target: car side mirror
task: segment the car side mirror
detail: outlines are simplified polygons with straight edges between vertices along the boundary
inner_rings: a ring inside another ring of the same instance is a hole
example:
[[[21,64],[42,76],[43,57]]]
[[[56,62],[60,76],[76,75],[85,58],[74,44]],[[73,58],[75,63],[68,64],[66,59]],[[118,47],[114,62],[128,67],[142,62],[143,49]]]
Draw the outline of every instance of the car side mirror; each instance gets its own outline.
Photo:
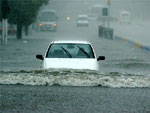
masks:
[[[36,55],[36,58],[42,60],[44,59],[42,55]]]
[[[105,60],[105,56],[99,56],[97,59],[97,61],[101,60]]]

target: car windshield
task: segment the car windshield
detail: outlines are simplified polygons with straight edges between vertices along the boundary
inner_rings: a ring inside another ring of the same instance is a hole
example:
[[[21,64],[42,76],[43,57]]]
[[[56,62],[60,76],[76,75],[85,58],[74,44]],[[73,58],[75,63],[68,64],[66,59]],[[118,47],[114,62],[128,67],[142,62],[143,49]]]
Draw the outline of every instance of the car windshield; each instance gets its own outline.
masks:
[[[54,44],[50,45],[50,47],[47,53],[46,58],[95,58],[94,53],[90,45],[88,44],[68,44],[62,43],[64,44]]]
[[[56,13],[57,12],[48,11],[50,12],[46,11],[48,12],[41,12],[40,15],[40,19],[39,17],[40,21],[50,22],[52,21],[56,21],[57,18]]]

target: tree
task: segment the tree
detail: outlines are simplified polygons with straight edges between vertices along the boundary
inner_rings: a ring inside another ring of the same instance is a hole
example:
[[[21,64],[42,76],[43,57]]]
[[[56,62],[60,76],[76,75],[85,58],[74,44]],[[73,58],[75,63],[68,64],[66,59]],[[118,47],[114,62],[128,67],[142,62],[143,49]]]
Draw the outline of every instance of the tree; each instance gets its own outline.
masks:
[[[0,0],[0,22],[2,19],[2,0]]]
[[[16,24],[17,26],[17,35],[16,35],[18,39],[21,39],[22,37],[22,28],[24,27],[28,28],[27,27],[30,25],[35,21],[38,14],[38,12],[41,6],[48,3],[49,0],[8,0],[9,2],[10,11],[8,20],[10,24]]]
[[[8,0],[1,0],[1,14],[2,12],[1,16],[3,20],[4,19],[8,18],[9,11]]]

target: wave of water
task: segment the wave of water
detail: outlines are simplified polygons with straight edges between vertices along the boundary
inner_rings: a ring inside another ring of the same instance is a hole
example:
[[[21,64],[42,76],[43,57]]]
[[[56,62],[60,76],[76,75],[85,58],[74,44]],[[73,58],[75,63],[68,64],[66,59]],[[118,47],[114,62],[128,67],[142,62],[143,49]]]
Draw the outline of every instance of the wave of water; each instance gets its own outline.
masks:
[[[150,62],[145,60],[133,58],[131,59],[126,59],[116,60],[114,59],[104,65],[106,65],[106,67],[113,67],[111,66],[119,68],[127,69],[131,68],[129,69],[136,69],[141,71],[144,70],[149,70],[150,68]]]
[[[117,88],[124,87],[150,87],[150,75],[131,74],[114,72],[104,73],[96,71],[84,70],[77,70],[55,69],[52,69],[48,70],[38,70],[28,71],[10,72],[0,72],[0,84],[13,84],[30,85],[34,86],[39,85],[47,85],[51,86],[52,85],[71,86],[95,86],[114,87],[119,87]]]

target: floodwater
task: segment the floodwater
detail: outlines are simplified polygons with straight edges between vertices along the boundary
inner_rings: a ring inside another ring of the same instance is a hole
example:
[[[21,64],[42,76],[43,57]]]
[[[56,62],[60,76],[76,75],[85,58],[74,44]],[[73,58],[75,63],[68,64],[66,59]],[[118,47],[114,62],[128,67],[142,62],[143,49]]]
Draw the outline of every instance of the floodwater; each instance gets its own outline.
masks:
[[[150,87],[150,76],[146,76],[137,74],[133,74],[121,73],[115,72],[103,73],[87,70],[76,70],[56,69],[50,69],[48,70],[39,70],[29,71],[11,72],[1,72],[0,83],[3,84],[18,84],[35,86],[44,85],[53,86],[51,85],[70,86],[95,86],[114,87],[119,87],[117,88],[124,87]]]
[[[99,71],[83,70],[61,69],[52,69],[46,70],[40,69],[41,61],[35,58],[36,54],[44,54],[47,47],[50,41],[60,39],[60,36],[56,35],[62,35],[61,31],[56,32],[48,32],[33,34],[32,36],[26,37],[22,40],[17,40],[12,37],[8,40],[8,46],[0,46],[1,57],[0,64],[1,64],[0,69],[0,111],[3,113],[13,113],[11,112],[20,113],[67,113],[65,112],[74,113],[81,113],[83,112],[90,113],[149,113],[150,111],[149,104],[150,106],[150,95],[149,97],[150,89],[150,71],[149,73],[150,64],[149,53],[133,46],[118,41],[112,40],[101,39],[97,37],[96,30],[93,30],[93,36],[84,34],[82,37],[86,37],[84,36],[87,35],[87,37],[82,39],[83,40],[87,39],[92,43],[95,49],[97,55],[104,55],[107,59],[104,61],[100,61],[100,67]],[[86,29],[79,29],[84,31],[88,29]],[[63,37],[67,37],[65,34]]]

